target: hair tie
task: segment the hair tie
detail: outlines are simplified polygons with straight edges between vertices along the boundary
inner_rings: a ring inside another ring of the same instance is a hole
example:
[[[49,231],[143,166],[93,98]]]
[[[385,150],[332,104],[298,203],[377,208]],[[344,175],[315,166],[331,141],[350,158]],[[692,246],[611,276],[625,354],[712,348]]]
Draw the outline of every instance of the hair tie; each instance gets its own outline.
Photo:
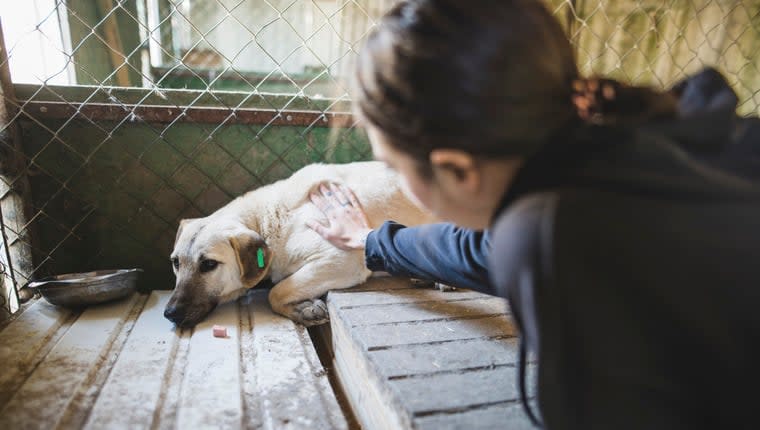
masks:
[[[588,123],[593,124],[602,124],[607,122],[606,115],[610,113],[610,108],[614,103],[618,93],[619,82],[607,79],[589,78],[575,79],[572,84],[573,89],[572,100],[579,118]]]
[[[654,120],[673,118],[677,115],[678,95],[670,92],[661,92],[649,87],[640,87],[630,86],[611,79],[601,78],[581,78],[573,81],[571,99],[579,118],[586,123],[596,125],[635,125]]]

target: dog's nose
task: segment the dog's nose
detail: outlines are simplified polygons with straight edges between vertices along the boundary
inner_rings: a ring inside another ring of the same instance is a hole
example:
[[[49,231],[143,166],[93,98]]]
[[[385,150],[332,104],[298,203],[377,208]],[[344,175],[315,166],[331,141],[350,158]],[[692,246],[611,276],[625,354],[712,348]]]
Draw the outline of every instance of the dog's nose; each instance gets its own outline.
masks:
[[[164,313],[165,318],[166,318],[171,321],[176,323],[182,320],[184,318],[183,317],[182,313],[178,307],[174,306],[167,306]]]

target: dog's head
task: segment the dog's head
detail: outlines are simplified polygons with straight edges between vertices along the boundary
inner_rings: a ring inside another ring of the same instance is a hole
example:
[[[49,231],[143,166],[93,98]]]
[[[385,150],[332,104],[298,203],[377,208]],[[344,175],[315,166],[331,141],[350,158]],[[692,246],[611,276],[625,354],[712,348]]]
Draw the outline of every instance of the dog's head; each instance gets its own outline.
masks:
[[[225,223],[224,220],[205,218],[182,220],[177,233],[171,261],[176,278],[175,288],[163,315],[179,327],[190,327],[195,325],[212,311],[220,303],[235,299],[257,284],[268,275],[272,259],[270,250],[263,238],[256,232],[239,223]]]

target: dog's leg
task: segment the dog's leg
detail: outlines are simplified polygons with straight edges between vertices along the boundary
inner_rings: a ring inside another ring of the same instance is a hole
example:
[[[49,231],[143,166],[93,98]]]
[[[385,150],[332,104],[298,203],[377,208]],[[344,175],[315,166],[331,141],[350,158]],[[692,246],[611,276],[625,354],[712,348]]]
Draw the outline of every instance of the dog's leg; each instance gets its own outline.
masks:
[[[365,275],[358,273],[342,273],[338,268],[331,270],[323,264],[309,263],[274,286],[269,294],[269,301],[274,311],[306,326],[319,325],[329,321],[329,317],[326,304],[319,298],[331,290],[348,288],[363,282],[367,277],[369,272]]]

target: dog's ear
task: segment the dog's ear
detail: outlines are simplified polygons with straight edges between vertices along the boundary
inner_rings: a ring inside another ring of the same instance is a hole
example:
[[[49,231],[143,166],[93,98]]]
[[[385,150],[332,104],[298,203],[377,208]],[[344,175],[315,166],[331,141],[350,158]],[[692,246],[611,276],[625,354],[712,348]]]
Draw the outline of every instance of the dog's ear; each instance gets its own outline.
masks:
[[[184,227],[191,221],[198,219],[196,218],[193,218],[189,219],[181,219],[179,223],[179,225],[175,238],[174,247],[176,247],[177,241],[178,241],[180,237]]]
[[[253,287],[265,277],[271,264],[272,258],[272,254],[269,248],[263,239],[256,233],[252,231],[248,231],[231,236],[229,240],[232,247],[235,253],[242,281],[246,286]]]

